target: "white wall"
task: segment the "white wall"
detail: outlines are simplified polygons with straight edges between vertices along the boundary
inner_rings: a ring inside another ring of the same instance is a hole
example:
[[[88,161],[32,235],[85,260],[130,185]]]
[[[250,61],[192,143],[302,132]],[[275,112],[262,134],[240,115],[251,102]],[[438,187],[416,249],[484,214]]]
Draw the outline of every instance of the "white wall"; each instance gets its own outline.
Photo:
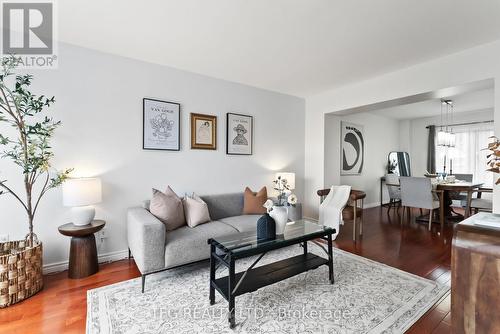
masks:
[[[325,184],[326,188],[336,184],[342,184],[349,185],[354,189],[362,190],[366,192],[365,207],[369,207],[379,205],[380,201],[380,177],[385,175],[387,167],[387,157],[389,152],[399,150],[399,121],[389,118],[370,113],[359,113],[345,116],[337,116],[333,114],[329,114],[325,115]],[[340,122],[345,121],[350,122],[364,126],[365,151],[363,172],[359,175],[340,175],[341,154],[340,147]]]
[[[480,46],[441,58],[367,80],[321,93],[306,99],[306,128],[305,177],[306,181],[305,198],[305,215],[310,216],[317,216],[317,203],[315,195],[315,190],[325,186],[324,127],[324,114],[352,108],[438,90],[444,88],[457,86],[476,81],[493,78],[496,82],[500,82],[500,40],[496,42]],[[495,119],[500,119],[500,84],[495,84]],[[496,188],[494,198],[494,210],[500,213],[500,191]],[[496,133],[500,133],[500,122],[496,121],[495,125]]]
[[[103,202],[97,206],[97,217],[106,219],[109,238],[100,249],[101,254],[125,251],[127,247],[126,236],[126,209],[149,197],[153,186],[164,190],[168,184],[179,194],[193,190],[201,194],[210,194],[242,191],[247,185],[256,189],[264,185],[270,186],[275,170],[296,172],[297,195],[303,199],[304,153],[304,100],[294,97],[190,73],[174,69],[67,45],[60,45],[59,69],[34,71],[34,89],[37,93],[56,96],[56,103],[52,110],[54,117],[64,122],[53,141],[55,154],[54,168],[76,167],[75,176],[101,176],[103,183]],[[181,132],[181,152],[142,151],[142,97],[180,102],[182,107]],[[57,227],[69,220],[69,210],[62,207],[61,191],[57,189],[49,193],[43,202],[35,222],[35,231],[44,243],[44,263],[52,266],[68,259],[69,239],[58,234]],[[228,111],[254,115],[254,154],[250,156],[228,156],[225,152],[225,115]],[[190,150],[189,116],[191,112],[218,115],[218,151]],[[9,234],[11,239],[23,237],[27,232],[27,223],[22,211],[12,198],[5,196],[0,199],[1,234]],[[18,172],[5,158],[0,163],[1,178],[14,181]]]
[[[400,132],[400,141],[402,142],[406,141],[410,143],[406,150],[410,154],[412,173],[414,176],[422,175],[426,172],[427,168],[428,131],[425,126],[432,125],[440,125],[440,116],[430,117],[406,120],[400,122],[401,125],[409,124],[409,128],[407,132]],[[459,123],[494,120],[494,111],[490,109],[489,110],[485,110],[469,112],[454,113],[454,123]],[[456,171],[455,172],[460,173],[460,171]]]

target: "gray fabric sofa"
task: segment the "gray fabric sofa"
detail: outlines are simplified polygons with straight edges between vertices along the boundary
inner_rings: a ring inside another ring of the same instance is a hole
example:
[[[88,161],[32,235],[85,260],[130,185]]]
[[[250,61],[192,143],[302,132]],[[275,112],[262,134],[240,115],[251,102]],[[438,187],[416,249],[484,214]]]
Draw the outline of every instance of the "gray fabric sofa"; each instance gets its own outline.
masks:
[[[142,207],[133,207],[128,210],[127,219],[127,233],[129,249],[142,275],[142,289],[144,289],[146,275],[167,269],[209,258],[210,249],[207,240],[211,238],[249,231],[256,230],[256,223],[260,215],[243,215],[243,193],[202,196],[200,197],[207,203],[212,221],[193,228],[186,226],[167,232],[164,224],[149,212],[149,201],[145,202]]]

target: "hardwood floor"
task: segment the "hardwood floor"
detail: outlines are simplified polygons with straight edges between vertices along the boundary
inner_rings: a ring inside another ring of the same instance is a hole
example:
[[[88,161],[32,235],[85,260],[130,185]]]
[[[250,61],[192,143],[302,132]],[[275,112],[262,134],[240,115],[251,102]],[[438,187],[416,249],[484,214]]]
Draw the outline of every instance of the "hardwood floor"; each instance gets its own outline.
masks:
[[[354,244],[352,240],[352,223],[346,222],[335,242],[336,247],[420,276],[446,284],[451,285],[451,245],[453,234],[453,225],[448,224],[441,230],[440,224],[433,224],[431,233],[429,232],[427,223],[415,223],[415,216],[421,215],[417,210],[413,210],[411,223],[405,218],[403,225],[395,209],[391,209],[389,214],[387,209],[378,207],[365,210],[365,218],[363,226],[363,235],[358,243]],[[411,334],[424,333],[432,333],[436,334],[451,333],[451,298],[449,293],[439,301],[417,322],[406,332]]]
[[[354,245],[352,241],[352,223],[345,223],[335,243],[338,248],[378,261],[414,274],[450,285],[450,265],[452,226],[448,224],[442,231],[437,223],[429,233],[425,224],[405,221],[401,226],[399,217],[392,209],[389,215],[386,208],[365,209],[365,219],[362,239]],[[123,260],[101,266],[98,274],[82,279],[67,279],[67,271],[46,276],[44,290],[30,299],[5,309],[0,309],[0,333],[84,333],[86,317],[86,290],[126,280],[141,275],[132,260]],[[407,333],[451,333],[450,308],[450,294],[446,295],[411,328]]]

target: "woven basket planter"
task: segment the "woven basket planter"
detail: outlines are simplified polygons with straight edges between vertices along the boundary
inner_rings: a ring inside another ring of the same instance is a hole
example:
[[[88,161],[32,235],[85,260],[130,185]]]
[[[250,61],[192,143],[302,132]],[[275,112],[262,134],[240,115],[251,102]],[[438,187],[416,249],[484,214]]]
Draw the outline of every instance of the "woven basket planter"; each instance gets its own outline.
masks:
[[[15,241],[0,243],[0,309],[21,301],[39,292],[43,287],[42,264],[42,244],[38,243],[33,247],[29,247],[24,240]]]

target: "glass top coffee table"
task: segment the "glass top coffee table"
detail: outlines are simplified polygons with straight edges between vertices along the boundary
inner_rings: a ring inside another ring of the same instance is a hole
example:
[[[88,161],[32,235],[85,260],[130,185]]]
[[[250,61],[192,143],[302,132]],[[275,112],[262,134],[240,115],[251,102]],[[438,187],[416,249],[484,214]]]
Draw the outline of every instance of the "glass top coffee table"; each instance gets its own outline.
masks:
[[[319,225],[315,222],[303,220],[288,223],[283,235],[279,236],[272,240],[259,240],[255,232],[247,232],[237,233],[228,236],[209,239],[210,249],[210,305],[215,304],[215,289],[229,302],[229,309],[228,320],[232,329],[235,325],[235,296],[255,291],[262,287],[270,285],[326,264],[329,268],[329,283],[334,284],[333,263],[332,236],[336,231],[332,228]],[[289,246],[300,243],[303,248],[303,254],[258,267],[254,267],[267,252]],[[308,252],[307,242],[312,241],[316,243],[317,238],[327,241],[327,250],[321,246],[327,254],[327,259]],[[255,255],[259,255],[255,262],[244,272],[235,273],[235,261],[244,258]],[[216,278],[217,263],[226,267],[230,270],[227,276]]]

